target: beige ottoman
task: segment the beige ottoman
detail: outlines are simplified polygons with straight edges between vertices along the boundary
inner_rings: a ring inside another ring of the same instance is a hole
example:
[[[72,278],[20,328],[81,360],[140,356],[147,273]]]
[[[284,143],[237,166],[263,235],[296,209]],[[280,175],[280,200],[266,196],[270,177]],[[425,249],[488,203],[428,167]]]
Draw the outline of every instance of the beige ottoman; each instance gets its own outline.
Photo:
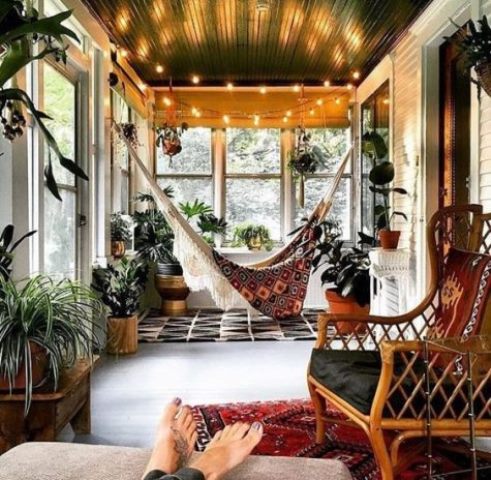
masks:
[[[149,455],[149,450],[121,447],[84,445],[65,443],[26,443],[15,448],[0,456],[0,480],[140,480]],[[304,478],[310,480],[353,480],[344,464],[335,460],[255,456],[251,456],[245,463],[226,476],[227,480],[256,480],[260,479],[279,480],[296,480]]]

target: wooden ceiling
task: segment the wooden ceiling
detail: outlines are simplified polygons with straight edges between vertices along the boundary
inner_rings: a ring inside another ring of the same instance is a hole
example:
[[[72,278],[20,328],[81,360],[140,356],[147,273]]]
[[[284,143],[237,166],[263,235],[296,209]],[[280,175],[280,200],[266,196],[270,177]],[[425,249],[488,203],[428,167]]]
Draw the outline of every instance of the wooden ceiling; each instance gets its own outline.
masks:
[[[129,53],[127,59],[143,80],[152,85],[166,85],[171,76],[175,85],[192,85],[192,75],[199,75],[202,85],[222,85],[228,81],[244,85],[264,83],[281,85],[296,82],[319,84],[327,79],[336,84],[353,80],[353,73],[359,70],[362,79],[389,50],[393,44],[432,0],[110,0],[83,0],[104,26],[115,43]],[[163,72],[157,72],[156,65],[163,66]]]

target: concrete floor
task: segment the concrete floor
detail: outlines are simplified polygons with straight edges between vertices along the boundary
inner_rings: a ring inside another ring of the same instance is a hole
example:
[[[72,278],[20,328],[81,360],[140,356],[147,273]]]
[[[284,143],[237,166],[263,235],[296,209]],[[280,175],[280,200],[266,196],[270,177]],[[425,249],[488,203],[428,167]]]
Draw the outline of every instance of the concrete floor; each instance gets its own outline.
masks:
[[[156,423],[163,405],[178,395],[189,405],[262,400],[274,400],[304,398],[308,396],[305,378],[307,365],[313,342],[309,341],[278,342],[180,343],[152,344],[141,344],[138,354],[128,357],[105,357],[93,374],[92,391],[92,435],[74,436],[68,428],[61,435],[60,440],[84,443],[144,447],[151,447]]]

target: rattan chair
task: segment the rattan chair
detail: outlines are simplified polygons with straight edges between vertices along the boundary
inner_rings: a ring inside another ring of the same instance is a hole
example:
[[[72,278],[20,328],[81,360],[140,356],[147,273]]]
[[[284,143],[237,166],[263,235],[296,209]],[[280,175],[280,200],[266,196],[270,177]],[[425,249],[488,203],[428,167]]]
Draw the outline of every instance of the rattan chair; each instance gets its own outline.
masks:
[[[320,444],[325,439],[325,422],[345,423],[362,428],[369,438],[383,479],[392,480],[411,460],[408,455],[399,455],[400,445],[410,439],[420,439],[426,435],[425,366],[423,359],[424,339],[435,334],[435,326],[439,316],[442,286],[445,264],[451,247],[488,254],[491,247],[491,214],[482,214],[482,207],[478,205],[444,208],[433,216],[427,227],[428,252],[431,268],[431,279],[428,294],[419,305],[406,314],[392,317],[321,314],[318,319],[318,337],[309,366],[308,385],[316,413],[317,440]],[[467,436],[469,427],[465,375],[457,376],[455,363],[443,364],[441,356],[435,354],[428,366],[431,378],[432,416],[431,436]],[[491,436],[491,411],[490,388],[491,367],[485,375],[477,376],[479,383],[475,385],[476,435]],[[491,332],[491,303],[486,295],[485,310],[479,334]],[[335,406],[347,416],[346,421],[328,417],[328,404]],[[349,334],[341,333],[338,322],[350,322],[353,326]],[[412,453],[422,452],[426,443],[420,440],[411,449]],[[374,393],[369,402],[360,398],[360,394],[371,389]]]

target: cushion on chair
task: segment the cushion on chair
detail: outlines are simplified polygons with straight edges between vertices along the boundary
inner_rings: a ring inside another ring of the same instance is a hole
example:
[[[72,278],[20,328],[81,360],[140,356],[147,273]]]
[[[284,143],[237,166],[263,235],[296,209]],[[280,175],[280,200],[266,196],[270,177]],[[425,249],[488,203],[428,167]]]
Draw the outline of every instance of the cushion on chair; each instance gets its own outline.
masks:
[[[431,333],[431,337],[442,338],[468,336],[478,334],[481,330],[491,285],[491,256],[451,248],[448,255],[441,287],[439,307],[437,313],[437,320]]]

